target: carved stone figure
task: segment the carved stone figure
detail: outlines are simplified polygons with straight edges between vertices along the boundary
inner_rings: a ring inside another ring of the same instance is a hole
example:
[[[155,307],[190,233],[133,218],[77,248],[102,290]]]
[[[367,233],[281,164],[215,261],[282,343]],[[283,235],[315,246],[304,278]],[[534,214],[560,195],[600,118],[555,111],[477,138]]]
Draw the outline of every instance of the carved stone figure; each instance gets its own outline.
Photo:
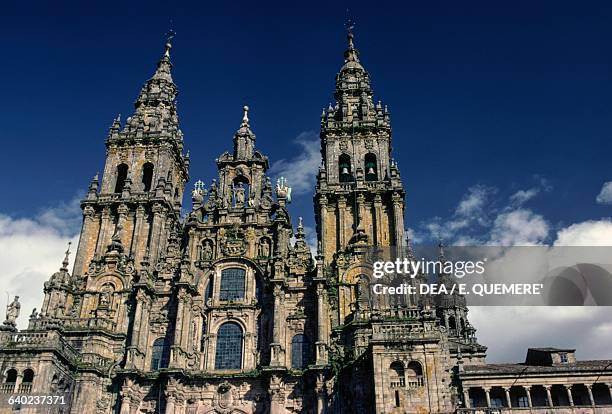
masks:
[[[19,296],[15,296],[14,300],[7,307],[5,324],[13,326],[17,325],[16,324],[16,319],[19,317],[21,305],[19,302]]]
[[[110,306],[111,296],[113,289],[109,284],[105,284],[102,288],[100,293],[99,306],[101,308],[107,308]]]
[[[270,253],[270,245],[268,239],[264,237],[264,238],[261,239],[259,246],[259,257],[263,257],[265,258],[269,257]]]
[[[211,260],[213,257],[213,246],[211,241],[207,239],[204,243],[202,251],[202,255],[201,259],[207,261]]]
[[[243,185],[244,184],[240,182],[238,186],[234,188],[234,201],[235,207],[242,207],[244,206],[245,198],[245,189]]]

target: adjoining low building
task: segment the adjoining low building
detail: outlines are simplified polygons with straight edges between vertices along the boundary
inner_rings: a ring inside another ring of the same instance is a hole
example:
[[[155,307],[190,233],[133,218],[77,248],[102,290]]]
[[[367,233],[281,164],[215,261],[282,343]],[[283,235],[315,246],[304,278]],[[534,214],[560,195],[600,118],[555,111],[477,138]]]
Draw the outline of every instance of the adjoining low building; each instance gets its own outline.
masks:
[[[464,408],[459,409],[459,413],[520,413],[527,412],[536,414],[543,413],[612,413],[612,360],[576,361],[575,349],[541,348],[529,348],[525,363],[507,364],[459,365],[458,375],[463,396]]]

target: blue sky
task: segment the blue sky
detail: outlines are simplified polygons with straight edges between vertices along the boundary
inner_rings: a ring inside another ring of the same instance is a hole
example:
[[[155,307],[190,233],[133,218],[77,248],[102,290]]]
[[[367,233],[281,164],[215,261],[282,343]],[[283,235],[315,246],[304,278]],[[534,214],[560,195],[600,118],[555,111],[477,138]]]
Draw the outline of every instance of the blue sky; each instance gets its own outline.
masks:
[[[73,198],[103,166],[105,132],[117,113],[128,115],[142,83],[153,73],[171,17],[177,34],[173,48],[174,77],[180,89],[179,110],[187,147],[192,151],[192,178],[210,181],[214,174],[214,158],[231,146],[232,135],[239,124],[242,104],[248,102],[258,147],[274,161],[295,158],[304,148],[293,141],[303,132],[318,132],[320,111],[332,98],[335,74],[340,67],[345,46],[344,22],[346,4],[304,3],[295,8],[284,3],[226,2],[213,5],[193,4],[177,6],[150,3],[85,9],[39,5],[23,9],[8,7],[0,22],[4,56],[0,71],[3,83],[0,171],[0,188],[11,190],[0,199],[0,212],[18,216]],[[579,5],[573,2],[458,3],[454,2],[401,3],[372,8],[372,3],[349,2],[356,23],[356,41],[363,63],[372,75],[376,96],[389,105],[392,117],[395,152],[407,190],[407,224],[414,228],[436,216],[449,216],[472,185],[494,188],[492,200],[503,200],[519,190],[535,187],[544,178],[551,191],[542,191],[528,203],[554,227],[609,215],[610,207],[594,202],[604,182],[610,179],[611,126],[612,7],[600,1]],[[312,211],[309,193],[297,198],[291,209],[311,223]]]
[[[8,0],[0,17],[1,53],[0,156],[0,286],[23,297],[22,328],[32,306],[40,307],[43,282],[59,267],[67,239],[76,242],[80,222],[78,204],[92,176],[104,166],[104,140],[113,118],[119,113],[129,116],[142,83],[151,76],[161,53],[170,18],[177,33],[172,51],[173,75],[180,91],[179,114],[187,148],[191,151],[193,180],[209,181],[216,175],[214,158],[231,147],[244,103],[248,103],[258,148],[270,157],[273,175],[288,174],[296,191],[291,209],[294,217],[301,215],[312,230],[313,218],[311,193],[318,154],[318,132],[321,109],[332,100],[335,73],[339,70],[346,45],[344,26],[347,2],[302,2],[298,4],[250,2],[181,3],[131,2],[130,6],[101,2],[99,6],[51,2],[28,2],[27,7]],[[392,115],[394,155],[400,166],[406,190],[406,223],[422,242],[443,236],[447,242],[521,244],[612,245],[612,174],[610,170],[612,107],[612,5],[606,2],[520,1],[510,2],[349,2],[356,23],[356,45],[372,77],[376,98],[388,104]],[[471,318],[493,361],[521,361],[527,346],[577,347],[580,358],[610,358],[612,331],[610,308],[475,309]],[[521,331],[511,342],[498,336],[499,321],[503,318],[506,331]]]

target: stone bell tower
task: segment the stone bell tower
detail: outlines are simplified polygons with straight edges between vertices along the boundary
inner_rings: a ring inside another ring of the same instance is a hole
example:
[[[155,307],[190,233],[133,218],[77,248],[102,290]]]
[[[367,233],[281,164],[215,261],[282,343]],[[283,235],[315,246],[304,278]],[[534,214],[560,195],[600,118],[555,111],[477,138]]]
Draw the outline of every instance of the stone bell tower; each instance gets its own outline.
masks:
[[[171,43],[169,38],[162,56],[152,77],[144,84],[135,103],[135,111],[122,126],[119,116],[112,123],[106,142],[107,156],[101,180],[97,174],[91,183],[88,195],[82,203],[84,221],[73,273],[78,276],[86,273],[91,261],[102,256],[113,239],[121,243],[125,254],[132,259],[138,268],[147,251],[151,262],[155,263],[166,244],[168,234],[177,226],[185,184],[188,180],[189,155],[183,155],[183,134],[179,128],[176,106],[177,88],[172,79],[170,55]]]
[[[322,111],[321,118],[321,152],[323,162],[318,172],[316,190],[314,198],[318,237],[325,262],[329,263],[336,252],[359,240],[370,245],[382,246],[401,245],[403,241],[404,225],[403,221],[404,203],[404,193],[398,168],[391,156],[391,130],[389,112],[386,106],[379,101],[375,104],[369,75],[360,62],[353,40],[353,32],[348,30],[348,47],[344,54],[345,62],[336,77],[335,103]]]

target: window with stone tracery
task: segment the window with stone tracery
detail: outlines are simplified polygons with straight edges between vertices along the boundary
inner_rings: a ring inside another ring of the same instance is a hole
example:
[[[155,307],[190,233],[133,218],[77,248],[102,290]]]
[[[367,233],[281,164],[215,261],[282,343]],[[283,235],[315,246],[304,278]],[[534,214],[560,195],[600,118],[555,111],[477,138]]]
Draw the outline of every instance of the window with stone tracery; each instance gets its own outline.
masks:
[[[241,327],[237,324],[232,322],[226,322],[218,329],[215,358],[215,369],[221,370],[234,369],[241,369],[242,365],[243,332]]]
[[[243,299],[245,294],[245,270],[240,268],[230,268],[222,270],[219,296],[220,300],[231,301]]]
[[[310,361],[310,345],[305,335],[301,334],[298,334],[293,337],[291,347],[291,364],[292,368],[298,369],[302,369],[306,367]]]
[[[162,368],[167,368],[169,361],[169,352],[170,350],[166,340],[163,338],[158,338],[153,342],[151,358],[151,370],[158,370]]]

